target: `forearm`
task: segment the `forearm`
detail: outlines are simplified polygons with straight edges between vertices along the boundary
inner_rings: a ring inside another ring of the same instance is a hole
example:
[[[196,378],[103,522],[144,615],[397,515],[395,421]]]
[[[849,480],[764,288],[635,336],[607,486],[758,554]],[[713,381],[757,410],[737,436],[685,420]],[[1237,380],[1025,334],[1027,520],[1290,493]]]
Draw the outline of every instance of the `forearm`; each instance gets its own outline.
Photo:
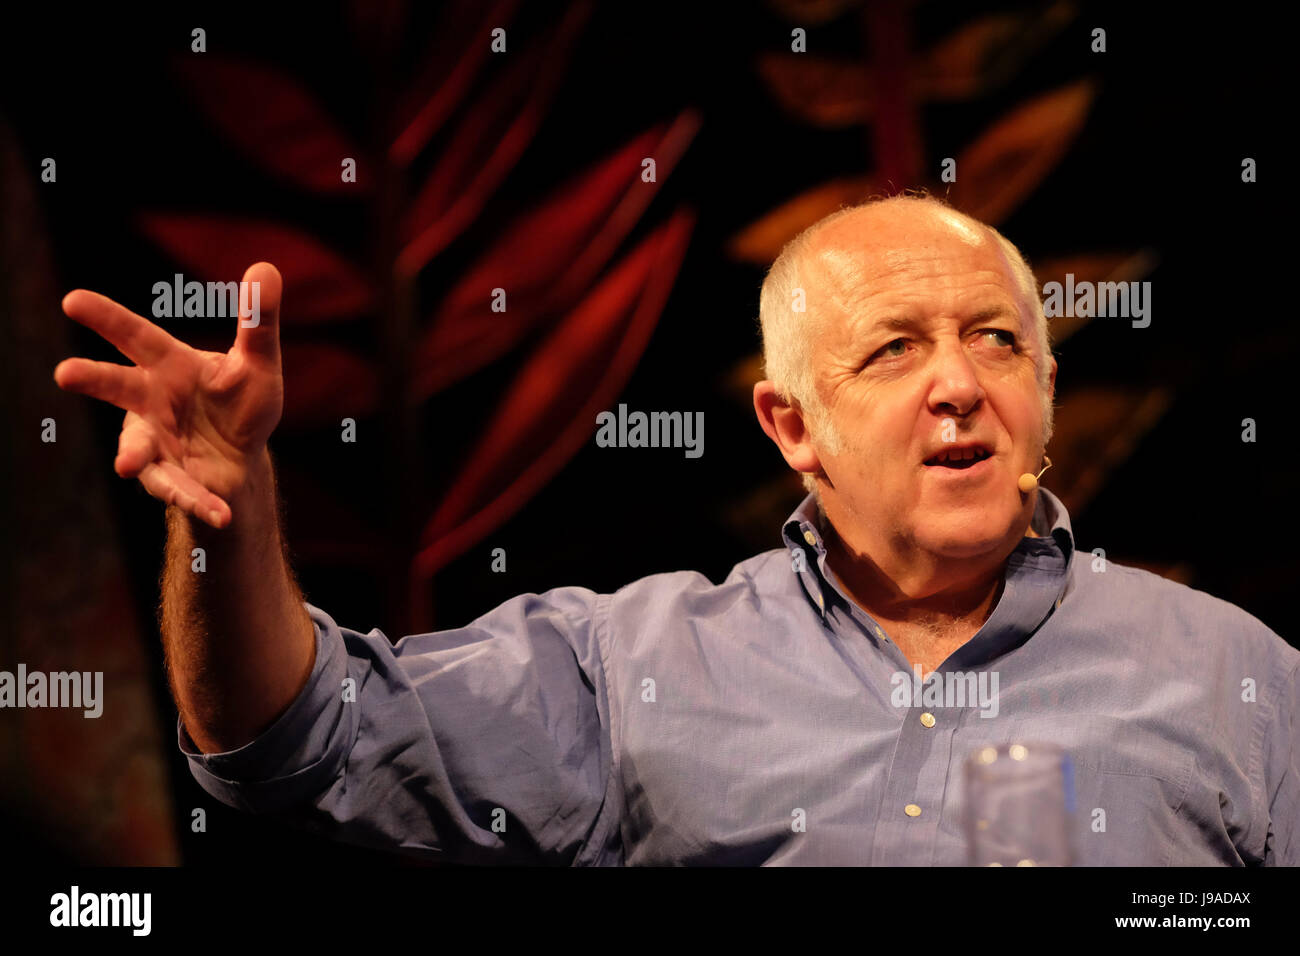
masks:
[[[205,752],[229,751],[249,742],[274,722],[298,695],[312,671],[315,653],[314,629],[284,553],[270,453],[263,451],[250,465],[245,485],[229,500],[233,517],[228,527],[216,531],[173,506],[167,508],[168,535],[162,585],[161,628],[170,686],[186,728],[196,745]],[[204,549],[204,571],[193,570],[195,547]]]

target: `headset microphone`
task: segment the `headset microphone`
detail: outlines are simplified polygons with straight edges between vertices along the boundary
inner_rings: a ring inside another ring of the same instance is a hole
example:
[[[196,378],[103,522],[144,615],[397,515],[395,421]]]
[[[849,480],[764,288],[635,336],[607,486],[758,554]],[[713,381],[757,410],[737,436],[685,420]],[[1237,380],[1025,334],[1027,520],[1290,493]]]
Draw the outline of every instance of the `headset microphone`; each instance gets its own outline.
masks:
[[[1042,470],[1036,475],[1029,473],[1025,473],[1020,476],[1018,480],[1018,485],[1021,492],[1026,494],[1030,493],[1036,489],[1038,485],[1038,479],[1052,464],[1050,458],[1045,455],[1043,459],[1045,464]]]

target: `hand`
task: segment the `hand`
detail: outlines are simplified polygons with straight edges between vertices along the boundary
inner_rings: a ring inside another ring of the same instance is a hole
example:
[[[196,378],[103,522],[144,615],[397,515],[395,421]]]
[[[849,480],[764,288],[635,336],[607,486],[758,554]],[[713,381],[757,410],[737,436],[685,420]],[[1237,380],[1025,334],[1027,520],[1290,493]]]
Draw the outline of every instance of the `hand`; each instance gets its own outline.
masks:
[[[283,411],[283,385],[278,329],[282,279],[276,267],[261,261],[245,271],[244,282],[260,281],[260,323],[253,327],[239,326],[233,347],[226,353],[199,351],[172,337],[156,325],[102,295],[84,290],[71,291],[61,303],[66,314],[104,337],[136,365],[128,366],[79,358],[66,359],[53,370],[58,387],[108,402],[126,410],[114,470],[124,478],[136,477],[153,497],[178,507],[215,528],[222,528],[232,520],[231,503],[246,483]]]

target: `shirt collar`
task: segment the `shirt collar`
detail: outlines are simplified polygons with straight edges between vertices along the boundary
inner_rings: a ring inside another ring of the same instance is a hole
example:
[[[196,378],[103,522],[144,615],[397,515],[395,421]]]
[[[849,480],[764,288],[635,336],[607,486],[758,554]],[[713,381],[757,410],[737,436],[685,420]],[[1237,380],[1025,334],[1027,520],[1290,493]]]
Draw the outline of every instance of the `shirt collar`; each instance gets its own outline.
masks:
[[[1015,632],[1035,629],[1051,611],[1058,608],[1066,595],[1075,546],[1069,514],[1061,500],[1045,488],[1039,487],[1032,527],[1050,529],[1046,537],[1024,537],[1008,558],[1003,597],[993,615],[1014,616],[1020,620],[1007,622]],[[878,636],[883,636],[877,624],[835,584],[826,563],[827,552],[816,495],[809,493],[782,526],[782,537],[791,556],[792,569],[822,620],[826,623],[830,607],[839,604]],[[1031,590],[1037,599],[1020,607],[1007,600],[1011,589],[1021,593]],[[1047,613],[1038,614],[1045,600]]]

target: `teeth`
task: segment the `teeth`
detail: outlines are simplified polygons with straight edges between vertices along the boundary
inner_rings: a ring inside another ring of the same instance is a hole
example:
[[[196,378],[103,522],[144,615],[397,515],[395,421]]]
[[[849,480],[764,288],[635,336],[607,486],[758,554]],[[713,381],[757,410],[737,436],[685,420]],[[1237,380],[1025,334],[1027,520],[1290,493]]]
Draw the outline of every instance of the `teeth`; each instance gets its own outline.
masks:
[[[938,453],[933,459],[937,464],[968,460],[982,460],[990,455],[986,450],[972,448],[964,449],[945,449]]]

